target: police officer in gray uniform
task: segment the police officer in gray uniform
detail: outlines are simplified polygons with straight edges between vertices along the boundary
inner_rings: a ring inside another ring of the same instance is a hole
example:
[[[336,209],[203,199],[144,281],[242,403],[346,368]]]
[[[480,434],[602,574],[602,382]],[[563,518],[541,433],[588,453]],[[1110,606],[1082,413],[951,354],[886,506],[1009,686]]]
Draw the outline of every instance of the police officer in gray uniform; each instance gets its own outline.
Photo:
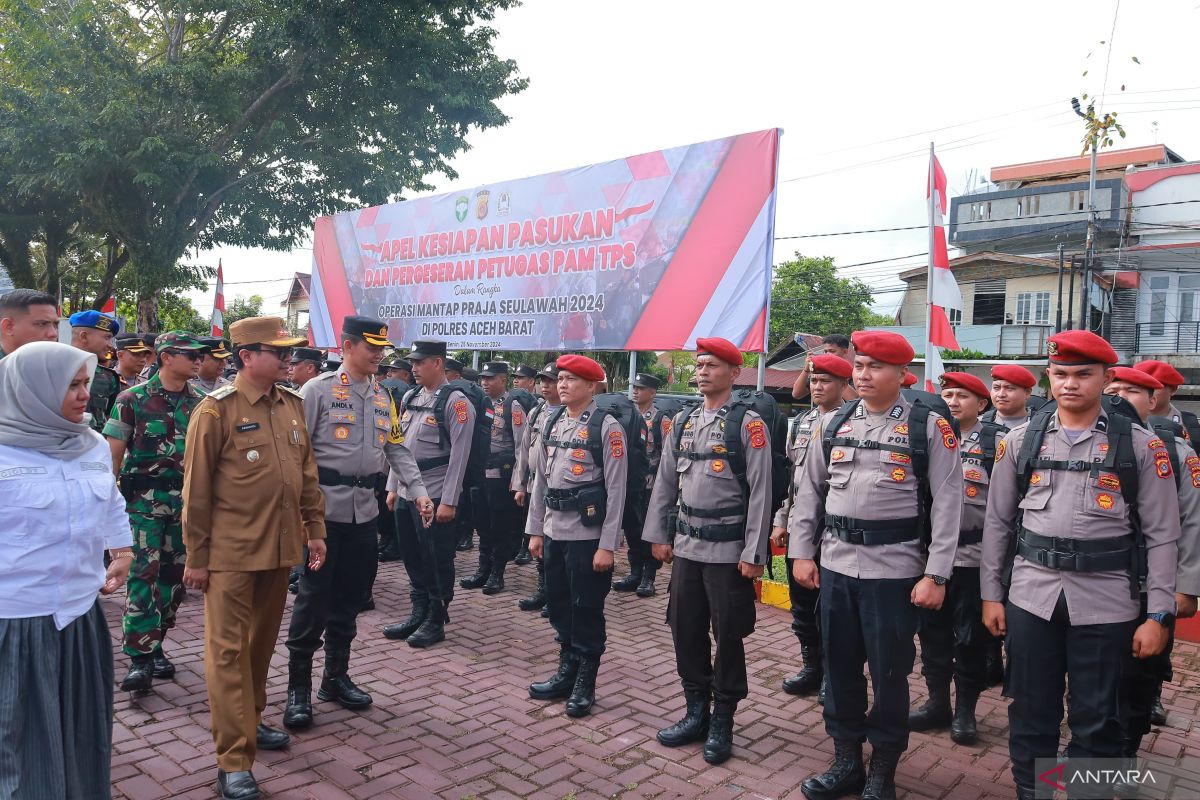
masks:
[[[448,389],[445,370],[446,343],[441,341],[417,341],[408,357],[413,367],[413,375],[420,388],[415,395],[410,391],[400,412],[400,432],[415,458],[424,484],[436,509],[433,522],[429,527],[416,523],[418,546],[416,553],[404,552],[405,566],[411,581],[412,613],[407,621],[385,627],[386,638],[406,640],[411,647],[422,648],[445,640],[444,623],[449,620],[447,609],[454,592],[454,557],[457,532],[455,522],[475,427],[476,409],[461,391]],[[397,486],[394,480],[389,479],[389,491]]]
[[[744,358],[734,344],[721,338],[701,338],[697,339],[696,382],[705,402],[689,413],[681,412],[671,425],[681,436],[676,450],[674,433],[662,452],[643,536],[659,560],[673,565],[667,615],[673,637],[677,666],[685,696],[686,714],[680,722],[657,733],[658,741],[669,748],[704,740],[703,757],[709,763],[722,763],[732,754],[732,727],[737,704],[748,695],[748,680],[743,639],[753,631],[756,622],[753,580],[762,576],[768,556],[771,513],[771,445],[764,421],[752,410],[745,410],[737,440],[744,459],[747,496],[730,456],[726,430],[733,384]],[[716,641],[715,658],[711,652],[710,628]]]
[[[537,404],[530,412],[523,430],[522,441],[516,451],[517,459],[513,474],[511,487],[517,506],[528,508],[528,493],[532,486],[531,466],[537,449],[544,448],[542,436],[550,418],[561,405],[557,384],[558,367],[554,362],[548,364],[537,374],[541,396]],[[544,556],[536,558],[538,577],[537,588],[532,596],[518,600],[518,607],[525,611],[544,609],[546,600]],[[543,610],[543,616],[548,616],[548,611]],[[528,527],[528,519],[526,514],[526,530]]]
[[[596,384],[604,378],[603,368],[596,361],[580,355],[565,355],[557,359],[559,392],[564,405],[542,440],[544,446],[535,451],[532,467],[533,485],[529,494],[528,529],[531,555],[545,558],[546,586],[550,618],[560,644],[559,668],[550,679],[530,684],[529,695],[537,700],[567,699],[566,714],[572,717],[588,716],[594,703],[597,673],[606,642],[604,603],[611,587],[614,552],[619,543],[628,469],[625,435],[619,421],[605,413],[597,434],[592,418],[599,413],[594,398]]]
[[[644,540],[642,535],[645,524],[646,514],[661,456],[661,446],[668,442],[671,428],[671,418],[655,408],[654,399],[663,382],[655,376],[644,373],[637,373],[632,383],[634,401],[645,422],[648,434],[646,443],[649,466],[646,482],[645,500],[643,506],[628,516],[624,532],[628,546],[630,574],[624,578],[614,581],[613,590],[621,592],[635,591],[639,597],[651,597],[656,593],[655,576],[662,564],[652,555],[650,543]]]
[[[949,421],[901,396],[902,379],[914,354],[904,337],[890,332],[855,332],[854,385],[861,399],[823,419],[821,451],[806,458],[788,525],[794,578],[803,586],[820,589],[819,621],[825,657],[827,693],[822,714],[836,749],[831,769],[802,783],[802,792],[811,800],[821,800],[861,791],[861,797],[876,800],[895,797],[894,773],[908,742],[909,677],[914,663],[919,610],[941,608],[959,536],[963,479],[956,435]],[[873,745],[869,773],[865,774],[861,756],[864,739]],[[870,671],[874,702],[869,714],[864,662]],[[926,434],[919,437],[922,415]],[[820,550],[819,572],[814,559]]]
[[[373,374],[387,342],[387,323],[365,317],[348,316],[342,326],[343,363],[335,373],[324,373],[305,384],[300,393],[304,403],[305,421],[313,446],[324,500],[327,535],[326,563],[319,572],[303,572],[288,633],[289,667],[288,701],[283,720],[286,727],[298,729],[312,725],[311,685],[312,657],[325,635],[325,669],[318,697],[354,710],[371,705],[371,696],[357,687],[347,674],[351,645],[357,631],[355,619],[364,606],[377,564],[376,521],[379,511],[375,490],[386,482],[386,470],[389,465],[429,519],[433,507],[423,484],[413,455],[393,429],[392,411],[387,393],[380,388]]]

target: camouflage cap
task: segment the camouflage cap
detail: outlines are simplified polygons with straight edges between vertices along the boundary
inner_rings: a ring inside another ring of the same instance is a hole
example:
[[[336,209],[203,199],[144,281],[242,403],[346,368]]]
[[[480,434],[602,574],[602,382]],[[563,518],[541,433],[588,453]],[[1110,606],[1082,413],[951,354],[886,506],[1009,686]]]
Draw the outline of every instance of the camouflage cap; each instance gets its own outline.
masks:
[[[168,349],[198,351],[207,349],[195,335],[182,331],[169,331],[159,335],[155,340],[155,353],[161,353]]]

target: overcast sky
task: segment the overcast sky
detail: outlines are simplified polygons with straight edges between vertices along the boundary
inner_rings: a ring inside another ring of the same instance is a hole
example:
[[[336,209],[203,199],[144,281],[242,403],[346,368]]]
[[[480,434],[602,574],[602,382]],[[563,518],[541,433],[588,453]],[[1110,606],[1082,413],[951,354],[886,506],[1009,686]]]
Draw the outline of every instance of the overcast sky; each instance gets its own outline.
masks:
[[[1200,160],[1200,76],[1194,39],[1200,23],[1200,0],[1114,3],[1110,0],[902,3],[713,2],[530,0],[497,18],[499,54],[515,60],[531,84],[524,93],[500,101],[511,122],[505,127],[469,135],[471,149],[454,160],[459,178],[431,177],[438,193],[604,161],[653,150],[773,127],[783,128],[776,237],[924,224],[927,147],[934,140],[954,196],[965,191],[972,171],[983,177],[996,165],[1079,154],[1083,126],[1068,106],[1071,95],[1104,93],[1104,110],[1117,111],[1129,134],[1123,147],[1163,142],[1185,158]],[[925,252],[925,231],[777,240],[776,263],[798,250],[807,255],[828,255],[878,288],[876,307],[890,312],[898,301],[896,272],[923,263],[923,256],[856,268],[849,265]],[[261,293],[268,313],[279,310],[293,272],[311,270],[310,249],[282,253],[224,248],[200,254],[196,263],[224,262],[227,299]],[[201,314],[211,313],[211,291],[192,296]]]

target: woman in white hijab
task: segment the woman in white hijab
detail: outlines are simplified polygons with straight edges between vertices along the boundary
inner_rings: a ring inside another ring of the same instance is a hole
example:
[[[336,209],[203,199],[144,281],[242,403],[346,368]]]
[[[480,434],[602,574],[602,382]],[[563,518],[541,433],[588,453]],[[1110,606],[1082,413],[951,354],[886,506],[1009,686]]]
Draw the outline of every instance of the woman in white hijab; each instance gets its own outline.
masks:
[[[132,536],[123,499],[116,488],[108,444],[88,426],[88,384],[96,365],[96,356],[54,341],[27,344],[0,361],[0,558],[0,799],[56,800],[111,797],[109,772],[113,713],[113,648],[98,594],[113,594],[125,581],[132,560]],[[106,574],[102,558],[107,547],[112,560]]]

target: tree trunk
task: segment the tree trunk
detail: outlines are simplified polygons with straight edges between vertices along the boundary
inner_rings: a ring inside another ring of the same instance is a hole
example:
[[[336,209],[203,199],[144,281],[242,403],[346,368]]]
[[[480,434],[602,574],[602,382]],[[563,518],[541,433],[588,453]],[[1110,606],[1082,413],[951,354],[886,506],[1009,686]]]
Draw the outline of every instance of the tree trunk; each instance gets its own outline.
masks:
[[[45,285],[45,292],[59,297],[61,282],[59,272],[59,263],[69,237],[66,227],[50,224],[46,224],[43,229],[44,235],[46,268]]]
[[[148,296],[143,296],[139,293],[137,304],[137,324],[139,332],[157,332],[159,328],[158,307],[158,296],[152,293]]]
[[[32,231],[24,228],[15,228],[0,232],[0,265],[6,269],[14,286],[18,288],[37,288],[31,258]]]
[[[127,248],[121,249],[118,254],[119,241],[110,234],[106,237],[107,255],[105,273],[101,282],[93,308],[99,310],[113,294],[116,276],[129,260],[129,252]]]

